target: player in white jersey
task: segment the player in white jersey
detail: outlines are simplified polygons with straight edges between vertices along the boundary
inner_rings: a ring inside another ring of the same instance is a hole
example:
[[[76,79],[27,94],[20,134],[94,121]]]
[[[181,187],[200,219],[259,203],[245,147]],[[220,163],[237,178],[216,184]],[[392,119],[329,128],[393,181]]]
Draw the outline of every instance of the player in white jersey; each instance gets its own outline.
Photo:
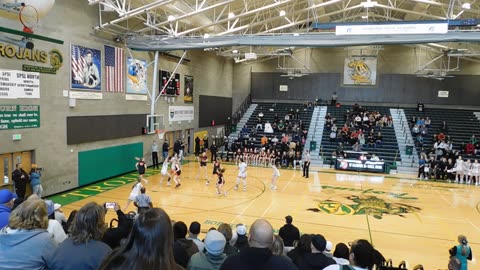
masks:
[[[140,191],[143,186],[141,182],[143,177],[139,176],[138,175],[137,182],[132,186],[132,190],[130,194],[125,207],[123,211],[126,212],[126,211],[131,203],[131,202],[135,200],[136,196],[140,194]]]
[[[471,174],[472,180],[474,176],[475,178],[475,185],[479,185],[480,168],[480,164],[477,159],[475,159],[473,164],[472,165]]]
[[[464,163],[464,172],[466,179],[466,183],[469,184],[470,184],[471,176],[471,172],[472,164],[470,160],[471,159],[467,159]]]
[[[239,168],[239,170],[235,187],[234,186],[234,190],[237,190],[239,184],[241,180],[243,184],[243,191],[246,191],[246,185],[247,169],[247,165],[244,161],[243,158],[240,158],[240,162],[238,166]]]
[[[455,179],[455,183],[459,183],[458,182],[462,183],[464,178],[465,173],[464,172],[464,161],[463,161],[461,156],[460,155],[456,161],[454,169],[455,169],[456,174]]]
[[[165,176],[168,176],[167,185],[171,185],[170,181],[172,176],[168,171],[169,171],[168,168],[171,162],[169,157],[168,157],[164,160],[161,171],[162,178],[161,176],[160,184],[162,184]]]
[[[281,175],[277,167],[278,164],[272,163],[271,164],[273,170],[273,174],[270,187],[272,190],[276,190],[277,188],[276,183],[279,176]]]

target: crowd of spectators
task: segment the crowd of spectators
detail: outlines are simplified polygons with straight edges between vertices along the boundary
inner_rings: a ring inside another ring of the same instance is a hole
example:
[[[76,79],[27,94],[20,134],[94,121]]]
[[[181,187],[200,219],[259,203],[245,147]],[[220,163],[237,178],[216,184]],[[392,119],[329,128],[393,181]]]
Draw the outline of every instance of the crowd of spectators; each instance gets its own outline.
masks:
[[[0,195],[0,204],[12,210],[6,215],[1,215],[2,222],[6,217],[7,223],[0,231],[0,268],[5,269],[169,269],[209,270],[222,269],[228,270],[242,269],[298,269],[303,270],[312,269],[341,270],[344,265],[351,269],[372,269],[385,263],[385,258],[366,240],[360,239],[347,243],[339,243],[334,245],[321,234],[300,234],[300,230],[293,224],[293,218],[289,216],[285,217],[286,224],[280,228],[278,235],[274,235],[274,229],[268,220],[258,219],[248,228],[243,223],[234,226],[224,223],[208,229],[202,241],[199,237],[202,225],[194,220],[189,227],[182,221],[173,221],[163,209],[152,207],[138,213],[130,213],[125,215],[119,207],[115,207],[117,226],[108,225],[105,219],[108,209],[103,205],[91,202],[72,212],[66,225],[65,238],[59,239],[49,230],[50,220],[55,220],[55,215],[50,209],[53,202],[41,199],[34,194],[23,202],[8,190],[1,190]],[[471,250],[465,236],[459,236],[459,244],[450,249],[453,263],[465,264],[472,259]]]
[[[424,180],[428,179],[453,181],[457,183],[462,183],[479,185],[479,179],[480,175],[479,168],[479,162],[474,156],[480,148],[480,144],[475,135],[471,136],[468,141],[462,143],[462,147],[458,150],[454,149],[454,145],[449,133],[449,128],[447,122],[443,121],[438,133],[430,135],[431,119],[428,117],[420,117],[412,116],[410,123],[412,130],[412,134],[415,140],[415,144],[420,150],[418,169],[418,178]],[[433,145],[428,145],[423,141],[426,136],[433,136]]]

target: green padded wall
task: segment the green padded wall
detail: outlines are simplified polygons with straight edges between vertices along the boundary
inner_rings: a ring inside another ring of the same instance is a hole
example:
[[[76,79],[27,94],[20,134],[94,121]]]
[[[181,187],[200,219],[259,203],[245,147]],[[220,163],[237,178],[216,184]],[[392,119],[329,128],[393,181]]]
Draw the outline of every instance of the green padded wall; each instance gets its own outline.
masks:
[[[78,155],[78,172],[79,186],[83,186],[94,182],[129,172],[135,170],[135,166],[136,162],[135,157],[143,157],[143,142],[117,146],[79,152]]]

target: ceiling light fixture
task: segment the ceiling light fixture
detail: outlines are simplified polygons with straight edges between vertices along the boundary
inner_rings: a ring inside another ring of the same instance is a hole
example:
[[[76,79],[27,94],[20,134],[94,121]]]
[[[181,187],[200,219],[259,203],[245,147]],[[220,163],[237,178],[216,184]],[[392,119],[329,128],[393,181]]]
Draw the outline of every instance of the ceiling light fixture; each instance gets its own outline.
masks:
[[[172,21],[175,20],[175,16],[171,15],[169,15],[167,19],[168,21]]]
[[[360,4],[365,8],[371,8],[377,5],[379,3],[375,1],[368,0],[365,2],[361,2]]]
[[[228,18],[231,19],[235,17],[235,14],[233,12],[229,12],[231,13],[228,13]]]
[[[280,16],[285,16],[286,14],[285,10],[281,10],[279,13]]]
[[[462,8],[465,9],[471,9],[471,4],[469,3],[464,3],[463,5],[462,3]]]
[[[205,39],[209,38],[211,36],[207,33],[205,33],[203,37]]]
[[[360,17],[363,19],[368,19],[368,15],[364,15]]]
[[[234,54],[238,54],[239,52],[239,51],[235,49],[236,50],[232,50],[233,55]]]

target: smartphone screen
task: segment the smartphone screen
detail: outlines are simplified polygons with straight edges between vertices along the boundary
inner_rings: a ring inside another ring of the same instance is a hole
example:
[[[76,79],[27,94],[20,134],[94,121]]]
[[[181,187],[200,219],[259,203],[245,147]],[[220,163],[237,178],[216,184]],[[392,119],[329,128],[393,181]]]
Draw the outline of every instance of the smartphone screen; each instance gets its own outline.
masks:
[[[114,209],[116,205],[116,203],[112,202],[108,202],[105,204],[107,210],[108,209]]]

